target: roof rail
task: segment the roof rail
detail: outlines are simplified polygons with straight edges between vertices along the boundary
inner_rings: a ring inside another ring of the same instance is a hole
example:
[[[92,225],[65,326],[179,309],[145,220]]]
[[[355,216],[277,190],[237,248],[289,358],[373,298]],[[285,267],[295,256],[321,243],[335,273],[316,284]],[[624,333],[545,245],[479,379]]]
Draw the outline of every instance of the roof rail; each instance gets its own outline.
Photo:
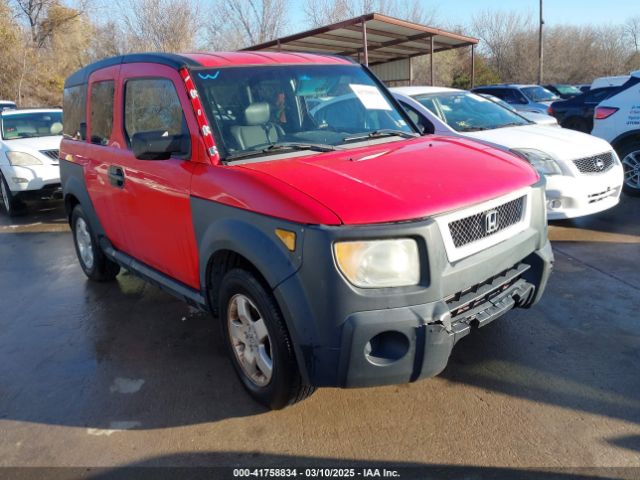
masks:
[[[90,75],[97,70],[111,66],[130,63],[154,63],[169,66],[177,70],[186,66],[199,66],[197,62],[181,55],[168,53],[156,52],[150,52],[148,53],[135,53],[106,58],[88,65],[70,75],[65,81],[64,88],[86,84]]]

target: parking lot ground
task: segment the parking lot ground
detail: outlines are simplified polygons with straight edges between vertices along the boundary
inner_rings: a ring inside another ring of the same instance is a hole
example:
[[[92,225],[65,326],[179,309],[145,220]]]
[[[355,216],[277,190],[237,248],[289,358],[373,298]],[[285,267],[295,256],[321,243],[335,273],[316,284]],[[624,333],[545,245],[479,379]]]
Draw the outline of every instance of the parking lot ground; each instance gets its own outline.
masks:
[[[516,469],[592,466],[640,467],[640,198],[624,197],[618,208],[589,218],[555,223],[549,228],[556,256],[555,270],[542,303],[530,310],[517,310],[462,340],[454,350],[449,366],[439,377],[411,384],[358,390],[320,389],[308,400],[282,411],[270,412],[256,405],[241,387],[224,352],[215,320],[125,272],[113,283],[89,283],[80,272],[61,204],[37,206],[14,222],[0,214],[0,466],[213,466],[332,465],[337,461],[353,465],[394,464],[436,465],[454,472],[460,465]]]

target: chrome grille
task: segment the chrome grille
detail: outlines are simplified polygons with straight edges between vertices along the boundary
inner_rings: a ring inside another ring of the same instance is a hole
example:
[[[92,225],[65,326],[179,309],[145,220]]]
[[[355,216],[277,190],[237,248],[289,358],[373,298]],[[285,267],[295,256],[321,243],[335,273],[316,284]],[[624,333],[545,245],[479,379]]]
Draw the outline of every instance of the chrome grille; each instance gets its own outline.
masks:
[[[43,150],[39,152],[50,158],[57,161],[59,160],[59,150],[55,149],[51,150]]]
[[[523,219],[525,208],[525,202],[526,196],[522,196],[491,209],[488,209],[481,212],[449,223],[449,228],[452,239],[456,248],[463,246],[487,237],[518,223]]]
[[[590,174],[598,174],[609,170],[614,164],[613,152],[606,152],[601,154],[589,157],[578,159],[573,161],[576,166],[581,173]]]

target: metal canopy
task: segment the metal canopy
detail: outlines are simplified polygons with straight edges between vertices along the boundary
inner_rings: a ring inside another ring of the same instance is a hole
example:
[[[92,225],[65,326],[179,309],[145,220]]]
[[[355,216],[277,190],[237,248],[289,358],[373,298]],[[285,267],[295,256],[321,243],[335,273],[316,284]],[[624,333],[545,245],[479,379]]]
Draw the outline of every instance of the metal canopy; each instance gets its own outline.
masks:
[[[363,64],[374,65],[467,46],[472,47],[478,43],[478,39],[439,29],[402,20],[376,13],[371,13],[354,18],[248,47],[242,50],[253,50],[311,52],[349,56]]]

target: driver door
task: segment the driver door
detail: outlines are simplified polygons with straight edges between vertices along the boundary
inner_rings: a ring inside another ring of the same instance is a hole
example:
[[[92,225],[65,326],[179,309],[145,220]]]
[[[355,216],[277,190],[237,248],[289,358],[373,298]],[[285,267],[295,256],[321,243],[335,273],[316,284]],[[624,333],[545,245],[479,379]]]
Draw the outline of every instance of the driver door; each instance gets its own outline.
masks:
[[[190,105],[182,80],[175,70],[159,65],[123,64],[120,73],[120,104],[122,108],[120,117],[121,153],[118,160],[123,179],[120,187],[123,199],[120,205],[128,219],[126,250],[129,255],[183,283],[194,288],[199,288],[198,259],[190,207],[190,188],[193,164],[190,160],[193,153],[191,142],[184,142],[183,150],[164,160],[141,160],[134,156],[131,143],[134,134],[163,131],[167,135],[186,135],[191,139],[197,132],[196,121],[190,109],[183,109],[182,105]]]

